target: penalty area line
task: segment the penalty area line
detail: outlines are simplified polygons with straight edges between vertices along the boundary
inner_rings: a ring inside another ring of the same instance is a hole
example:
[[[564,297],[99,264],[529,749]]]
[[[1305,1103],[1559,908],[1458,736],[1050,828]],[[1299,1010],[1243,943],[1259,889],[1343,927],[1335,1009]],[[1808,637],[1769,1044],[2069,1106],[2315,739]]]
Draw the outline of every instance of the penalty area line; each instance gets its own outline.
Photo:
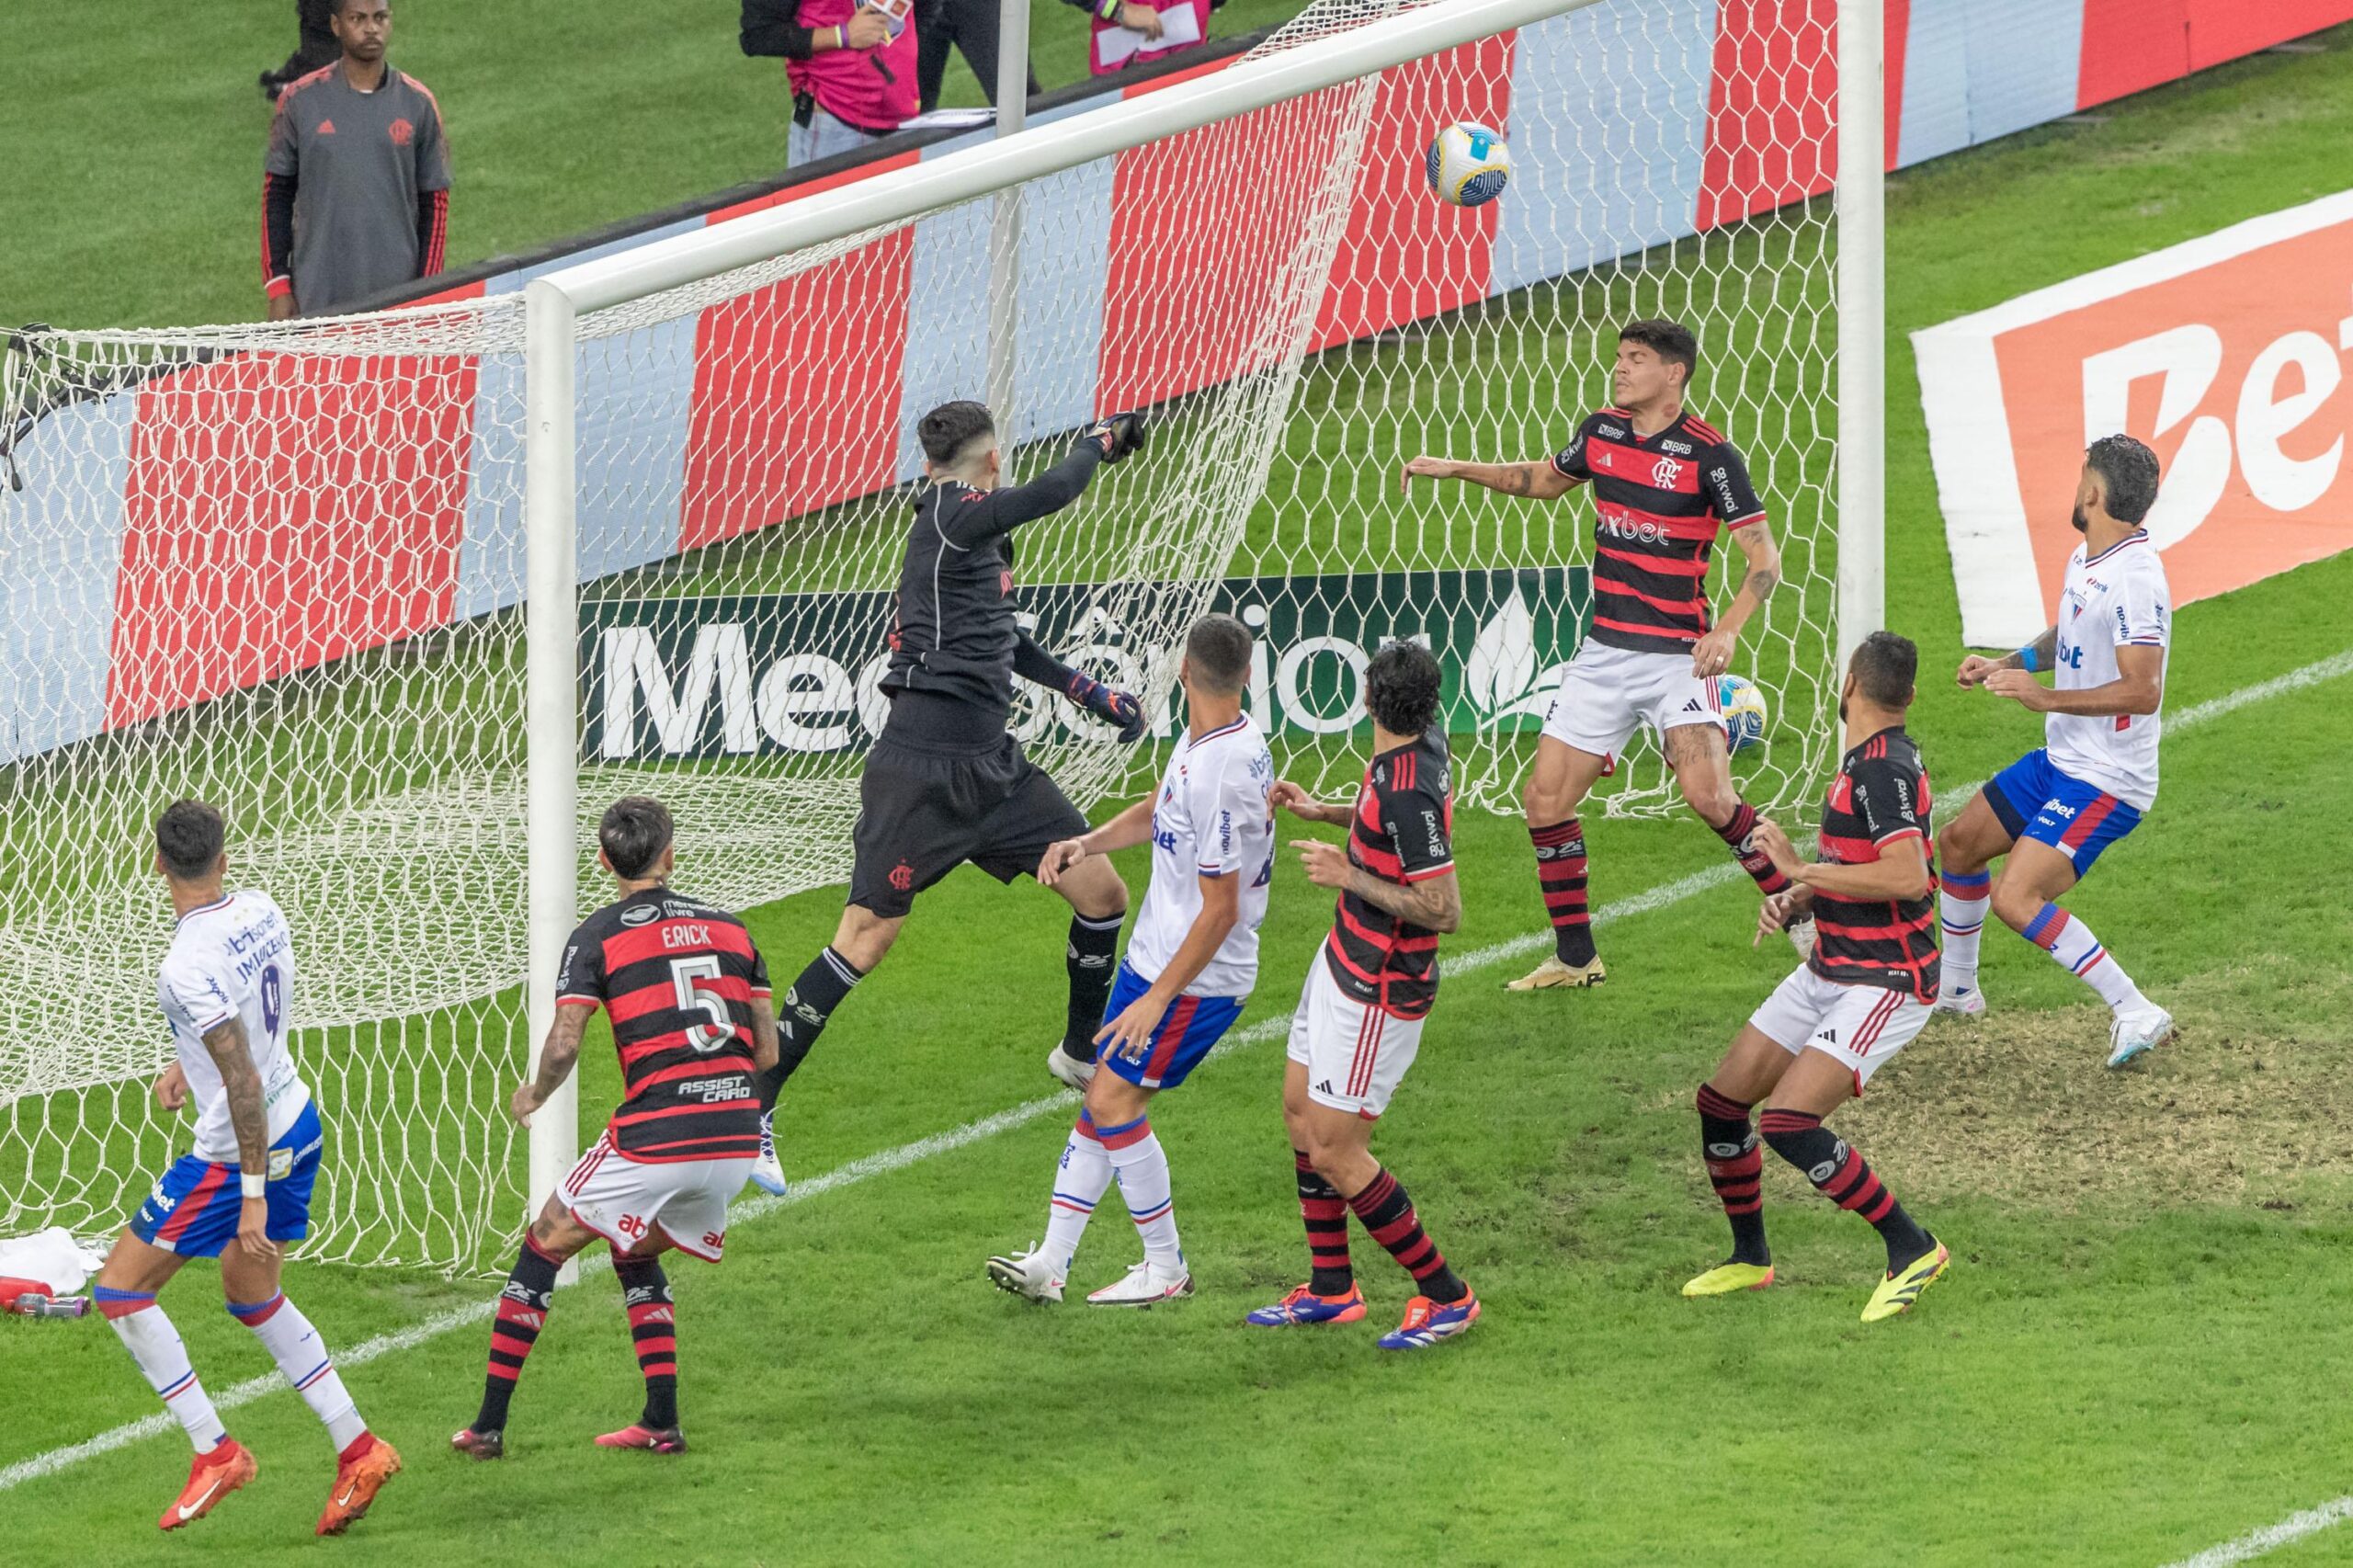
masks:
[[[1063,1089],[944,1131],[864,1156],[793,1185],[784,1197],[763,1196],[731,1207],[731,1224],[747,1221],[994,1137],[1075,1102],[1076,1093]],[[169,1413],[161,1411],[76,1442],[33,1455],[0,1469],[1,1493],[172,1429],[177,1425]],[[2349,650],[2191,707],[2169,718],[2166,728],[2174,733],[2193,729],[2247,705],[2353,672],[2353,650]],[[348,1369],[417,1346],[453,1330],[487,1321],[495,1311],[496,1298],[435,1313],[402,1330],[371,1337],[335,1354],[338,1367]],[[2177,1564],[2175,1568],[2222,1568],[2353,1517],[2353,1496],[2333,1502]],[[1664,909],[1740,877],[1736,864],[1722,863],[1602,907],[1593,915],[1596,926]],[[1447,972],[1460,977],[1537,951],[1552,939],[1550,930],[1533,932],[1467,952],[1447,963]],[[230,1411],[290,1386],[274,1371],[242,1381],[213,1396],[216,1410]],[[1216,1048],[1213,1057],[1286,1037],[1293,1016],[1288,1012],[1241,1030]],[[608,1251],[580,1259],[581,1277],[610,1270]],[[1983,780],[1963,787],[1957,798],[1966,799],[1983,787]]]

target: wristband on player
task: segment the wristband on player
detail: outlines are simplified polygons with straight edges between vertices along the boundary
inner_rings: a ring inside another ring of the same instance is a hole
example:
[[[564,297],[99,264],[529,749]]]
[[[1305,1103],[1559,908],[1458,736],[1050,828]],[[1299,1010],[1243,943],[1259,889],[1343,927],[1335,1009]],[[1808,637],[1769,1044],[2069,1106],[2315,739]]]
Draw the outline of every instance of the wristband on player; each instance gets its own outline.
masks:
[[[1122,0],[1101,0],[1094,8],[1096,16],[1104,22],[1116,24],[1119,20]]]
[[[2037,673],[2039,669],[2039,661],[2037,648],[2030,644],[2018,650],[2017,654],[2024,670],[2029,673]]]
[[[242,1198],[248,1199],[266,1198],[266,1176],[256,1174],[244,1173],[240,1175],[240,1187]]]

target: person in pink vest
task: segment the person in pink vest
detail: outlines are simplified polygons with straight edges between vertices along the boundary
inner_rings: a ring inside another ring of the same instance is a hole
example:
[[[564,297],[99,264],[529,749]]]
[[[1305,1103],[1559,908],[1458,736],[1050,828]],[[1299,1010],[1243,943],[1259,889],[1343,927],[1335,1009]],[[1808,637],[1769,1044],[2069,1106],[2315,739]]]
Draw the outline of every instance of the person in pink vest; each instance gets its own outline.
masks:
[[[785,58],[795,107],[788,144],[788,165],[797,166],[859,148],[893,131],[917,112],[918,51],[911,0],[743,0],[739,40],[746,56]]]
[[[1211,13],[1223,0],[1064,0],[1093,17],[1089,53],[1090,72],[1103,76],[1199,46],[1207,38]]]

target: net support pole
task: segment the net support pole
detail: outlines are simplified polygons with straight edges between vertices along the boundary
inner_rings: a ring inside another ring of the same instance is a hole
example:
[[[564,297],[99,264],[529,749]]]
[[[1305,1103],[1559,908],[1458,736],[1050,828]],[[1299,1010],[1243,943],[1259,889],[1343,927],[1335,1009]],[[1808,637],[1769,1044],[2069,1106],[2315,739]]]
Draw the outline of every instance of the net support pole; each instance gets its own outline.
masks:
[[[1836,617],[1837,681],[1841,683],[1853,647],[1884,623],[1885,324],[1883,191],[1885,161],[1883,120],[1884,19],[1881,0],[1838,0],[1836,221],[1837,231],[1837,542]]]
[[[1018,308],[1023,186],[1013,183],[999,189],[994,198],[990,245],[987,401],[998,425],[1008,460],[1017,435],[1015,403],[1017,359]],[[1026,127],[1029,46],[1029,0],[1001,0],[994,136],[999,139],[1019,134]]]
[[[534,1075],[555,1014],[557,970],[576,915],[577,713],[574,447],[575,309],[563,290],[542,278],[526,290],[526,625],[527,915],[529,1069]],[[578,1156],[578,1081],[576,1073],[532,1116],[529,1135],[529,1224]],[[559,1278],[575,1279],[578,1264],[568,1261]]]

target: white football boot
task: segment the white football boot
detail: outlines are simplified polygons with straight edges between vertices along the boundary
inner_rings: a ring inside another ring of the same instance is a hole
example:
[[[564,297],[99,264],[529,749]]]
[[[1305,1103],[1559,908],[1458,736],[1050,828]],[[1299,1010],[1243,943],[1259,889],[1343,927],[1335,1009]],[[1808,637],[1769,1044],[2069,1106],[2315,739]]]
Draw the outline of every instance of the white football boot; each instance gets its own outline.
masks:
[[[1046,1061],[1049,1074],[1073,1089],[1084,1093],[1097,1070],[1097,1063],[1082,1061],[1069,1054],[1061,1042],[1057,1042]]]
[[[1061,1302],[1066,1280],[1053,1270],[1050,1260],[1040,1249],[995,1256],[988,1260],[987,1276],[1001,1290],[1035,1302]]]
[[[1091,1293],[1087,1298],[1089,1305],[1146,1309],[1165,1301],[1185,1298],[1194,1294],[1194,1285],[1188,1272],[1181,1267],[1172,1272],[1157,1271],[1147,1258],[1132,1266],[1120,1281]]]
[[[2111,1029],[2111,1048],[2106,1064],[2112,1069],[2123,1067],[2171,1036],[2175,1029],[2175,1022],[2168,1011],[2151,1003],[2144,1007],[2128,1010],[2118,1015]]]
[[[1983,989],[1975,985],[1959,988],[1946,983],[1940,986],[1938,1000],[1932,1006],[1932,1012],[1967,1017],[1981,1017],[1987,1009]]]
[[[760,1119],[760,1151],[749,1178],[753,1184],[770,1195],[780,1197],[787,1195],[788,1184],[776,1153],[772,1128],[773,1115],[772,1111],[763,1113]]]

